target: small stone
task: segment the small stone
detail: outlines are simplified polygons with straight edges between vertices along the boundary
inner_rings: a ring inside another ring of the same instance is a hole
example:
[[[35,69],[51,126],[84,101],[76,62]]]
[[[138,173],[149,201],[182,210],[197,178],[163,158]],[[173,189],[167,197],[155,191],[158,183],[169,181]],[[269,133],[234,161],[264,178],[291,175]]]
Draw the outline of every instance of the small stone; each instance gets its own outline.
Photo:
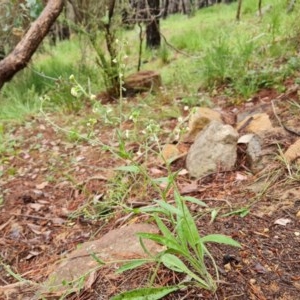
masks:
[[[200,131],[202,131],[212,120],[222,123],[222,118],[220,113],[209,108],[204,107],[200,107],[198,108],[194,108],[194,112],[191,114],[188,127],[189,127],[189,131],[186,138],[188,140],[193,140]]]
[[[300,157],[300,139],[297,140],[297,141],[290,146],[289,147],[284,154],[284,157],[287,162],[290,163]]]
[[[250,284],[252,284],[252,285],[256,283],[256,279],[252,278],[249,280]]]
[[[297,218],[300,219],[300,211],[298,211],[296,215]]]
[[[227,272],[231,271],[232,267],[231,269],[231,264],[229,263],[227,264],[225,264],[224,267],[225,271]]]
[[[246,150],[247,157],[250,169],[255,170],[261,158],[262,152],[262,140],[258,135],[254,134],[248,134],[241,136],[238,141],[238,144],[246,144],[247,147]]]
[[[180,152],[176,145],[170,144],[165,144],[161,152],[161,155],[163,162],[167,162],[173,159],[174,159],[180,155]]]
[[[272,124],[269,118],[269,115],[265,113],[259,113],[251,116],[249,116],[239,123],[238,122],[237,129],[238,131],[242,131],[242,130],[249,133],[258,133],[262,131],[269,130],[273,128]]]

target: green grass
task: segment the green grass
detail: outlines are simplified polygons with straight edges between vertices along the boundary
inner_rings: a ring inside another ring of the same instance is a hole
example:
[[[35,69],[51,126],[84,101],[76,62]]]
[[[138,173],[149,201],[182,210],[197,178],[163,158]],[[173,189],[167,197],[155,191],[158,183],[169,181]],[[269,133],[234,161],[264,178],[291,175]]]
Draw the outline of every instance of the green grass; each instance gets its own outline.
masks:
[[[91,61],[94,57],[88,57],[87,53],[85,58],[79,50],[79,43],[78,38],[70,41],[66,41],[59,43],[57,47],[50,47],[46,44],[42,48],[34,57],[32,63],[25,69],[20,72],[9,82],[4,87],[1,91],[0,98],[0,104],[2,108],[0,111],[0,120],[22,120],[29,115],[38,113],[40,105],[39,97],[49,94],[50,100],[47,104],[49,108],[60,109],[70,111],[77,111],[84,103],[77,102],[70,93],[71,85],[68,78],[73,74],[86,88],[89,84],[94,91],[101,90],[101,78],[98,70],[95,65]]]
[[[168,19],[162,29],[172,28],[176,34],[170,34],[170,41],[178,49],[199,58],[193,57],[177,60],[175,64],[164,71],[173,75],[165,75],[168,83],[180,83],[185,90],[194,90],[199,87],[205,89],[212,90],[221,85],[226,85],[237,95],[247,98],[261,88],[279,86],[279,82],[283,82],[286,77],[292,75],[295,68],[278,68],[278,62],[288,58],[296,53],[298,45],[293,39],[286,39],[299,36],[299,27],[297,20],[300,14],[294,13],[288,16],[285,11],[285,1],[267,1],[264,5],[272,3],[273,9],[261,19],[255,16],[257,1],[249,1],[243,2],[241,20],[238,24],[235,20],[236,5],[219,5],[198,11],[196,17],[184,20],[184,16],[174,16]],[[181,68],[184,63],[186,68]],[[194,85],[198,82],[198,86]]]
[[[197,97],[199,89],[208,92],[214,91],[221,87],[234,98],[245,100],[260,89],[274,87],[282,91],[284,79],[296,73],[299,65],[297,38],[300,34],[300,26],[298,21],[300,14],[297,8],[290,14],[286,14],[286,0],[263,1],[263,7],[272,3],[273,9],[260,18],[255,15],[257,8],[257,0],[243,0],[241,21],[237,23],[235,19],[237,3],[226,5],[220,4],[197,11],[193,18],[178,14],[161,21],[161,32],[167,40],[167,44],[163,43],[162,49],[157,51],[144,51],[142,59],[144,63],[141,69],[156,69],[161,72],[163,81],[169,94],[192,99]],[[84,37],[76,37],[69,41],[58,43],[57,47],[44,46],[42,51],[35,56],[29,68],[21,72],[1,90],[0,101],[2,109],[0,113],[0,119],[20,119],[29,114],[35,114],[38,110],[39,104],[38,98],[43,95],[48,94],[50,98],[49,107],[70,112],[79,110],[83,104],[80,100],[75,101],[70,92],[71,86],[68,78],[72,73],[86,89],[90,88],[93,93],[97,93],[103,89],[103,81],[101,77],[101,70],[95,64],[95,55],[84,40]],[[129,42],[126,51],[128,57],[127,62],[127,73],[135,72],[137,64],[139,28],[123,32],[121,38]],[[180,52],[168,47],[168,43],[174,46]]]

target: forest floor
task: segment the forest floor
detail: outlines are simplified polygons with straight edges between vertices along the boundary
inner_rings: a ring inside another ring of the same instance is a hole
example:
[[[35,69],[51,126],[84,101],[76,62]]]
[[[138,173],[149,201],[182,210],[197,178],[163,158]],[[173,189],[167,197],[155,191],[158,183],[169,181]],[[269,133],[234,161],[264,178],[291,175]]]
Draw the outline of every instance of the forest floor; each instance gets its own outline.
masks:
[[[10,133],[10,141],[1,155],[0,197],[3,202],[0,207],[0,286],[5,286],[18,281],[16,274],[27,280],[43,282],[49,274],[51,265],[60,260],[63,255],[75,249],[79,243],[99,238],[111,230],[129,224],[145,222],[145,216],[133,214],[127,218],[128,213],[123,207],[148,206],[159,195],[141,182],[133,182],[129,175],[116,175],[115,168],[125,163],[109,152],[98,146],[82,141],[75,143],[66,138],[66,134],[56,129],[43,117],[32,117],[24,125],[13,128]],[[290,169],[279,160],[277,151],[267,168],[256,174],[249,172],[242,157],[238,157],[237,168],[229,172],[217,172],[194,181],[184,172],[179,173],[176,182],[182,194],[195,197],[205,202],[209,209],[204,209],[191,204],[190,209],[194,216],[201,236],[213,233],[229,235],[243,246],[239,249],[210,243],[209,249],[216,261],[220,272],[220,281],[216,294],[194,287],[168,295],[163,299],[284,299],[288,300],[299,299],[300,289],[300,204],[299,169],[294,167]],[[140,286],[148,275],[150,269],[146,266],[127,272],[124,276],[105,278],[101,269],[90,288],[69,296],[67,299],[106,299],[128,288]],[[299,90],[282,98],[275,90],[263,90],[245,104],[234,106],[223,105],[222,110],[232,113],[245,110],[251,104],[269,103],[272,99],[279,97],[282,110],[290,111],[291,100],[300,105]],[[143,162],[152,177],[168,176],[166,168],[155,155],[149,154],[148,160]],[[155,281],[156,286],[178,283],[183,276],[161,267]],[[100,130],[102,143],[111,143],[112,130],[97,123],[94,128]],[[185,168],[185,156],[171,163],[171,169],[176,172]],[[283,151],[298,138],[296,134],[289,133],[288,140],[278,142]],[[161,122],[161,127],[170,130],[175,127],[178,119],[170,118]],[[129,142],[125,147],[135,153],[139,150],[138,142]],[[59,126],[64,127],[64,120],[54,115],[47,115]],[[300,124],[299,111],[292,116],[295,128]],[[133,126],[129,120],[121,124],[124,130]],[[88,112],[81,111],[78,116],[74,116],[74,122]],[[217,107],[223,104],[219,97],[214,98]],[[287,114],[282,114],[283,123],[292,117]],[[211,223],[212,210],[218,215]],[[124,201],[115,200],[118,194]],[[271,121],[277,122],[273,114]],[[183,148],[190,145],[182,144]],[[168,197],[172,199],[171,191]]]

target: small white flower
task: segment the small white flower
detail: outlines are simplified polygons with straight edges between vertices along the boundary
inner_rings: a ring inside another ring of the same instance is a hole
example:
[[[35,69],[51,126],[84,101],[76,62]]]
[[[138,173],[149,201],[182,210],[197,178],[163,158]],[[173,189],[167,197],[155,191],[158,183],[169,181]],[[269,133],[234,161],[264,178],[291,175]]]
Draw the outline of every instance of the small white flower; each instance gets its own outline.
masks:
[[[96,99],[96,95],[92,94],[91,93],[90,98],[91,100],[95,100]]]
[[[79,95],[78,91],[76,87],[72,87],[71,90],[71,95],[77,98],[78,96],[79,98]]]
[[[183,118],[182,117],[178,117],[178,122],[182,122],[183,120]]]
[[[117,58],[114,58],[112,61],[113,63],[117,63]]]
[[[184,111],[188,111],[189,110],[189,106],[184,106]]]

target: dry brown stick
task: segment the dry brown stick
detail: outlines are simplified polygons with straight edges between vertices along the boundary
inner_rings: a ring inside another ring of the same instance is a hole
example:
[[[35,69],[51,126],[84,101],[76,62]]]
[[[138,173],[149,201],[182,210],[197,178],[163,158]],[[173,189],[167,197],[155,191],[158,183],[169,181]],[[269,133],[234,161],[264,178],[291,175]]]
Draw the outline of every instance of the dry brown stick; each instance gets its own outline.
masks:
[[[274,100],[275,99],[271,100],[272,107],[274,115],[276,118],[280,126],[288,132],[295,135],[300,136],[300,133],[293,130],[289,128],[283,123],[278,115],[277,116],[276,109],[274,104]]]

